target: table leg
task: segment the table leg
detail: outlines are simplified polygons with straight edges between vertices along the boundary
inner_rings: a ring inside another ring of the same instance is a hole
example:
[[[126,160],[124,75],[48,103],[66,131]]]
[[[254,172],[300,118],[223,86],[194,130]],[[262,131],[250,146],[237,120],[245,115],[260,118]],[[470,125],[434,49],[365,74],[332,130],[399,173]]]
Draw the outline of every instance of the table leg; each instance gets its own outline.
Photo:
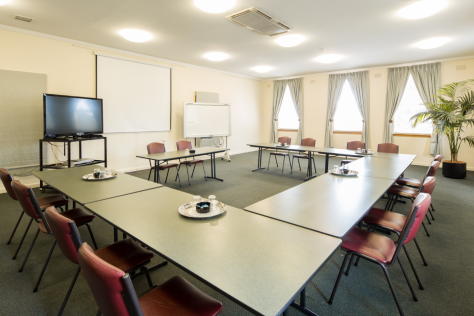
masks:
[[[214,152],[212,155],[211,153],[211,177],[208,177],[209,180],[209,178],[213,179],[224,182],[223,181],[225,180],[216,177],[216,157]]]
[[[325,163],[325,173],[328,173],[329,155],[330,154],[326,154]]]
[[[290,306],[296,309],[306,315],[311,316],[318,316],[318,315],[305,307],[306,301],[306,299],[305,288],[301,291],[300,296],[300,303],[298,304],[294,302],[291,303]]]
[[[258,164],[257,169],[252,170],[252,172],[253,172],[257,171],[261,169],[266,169],[261,167],[261,163],[263,154],[263,148],[260,148],[259,146],[258,151]]]
[[[303,181],[306,181],[312,179],[316,177],[316,175],[313,175],[312,166],[312,161],[313,157],[312,154],[313,154],[310,150],[308,153],[308,177]]]

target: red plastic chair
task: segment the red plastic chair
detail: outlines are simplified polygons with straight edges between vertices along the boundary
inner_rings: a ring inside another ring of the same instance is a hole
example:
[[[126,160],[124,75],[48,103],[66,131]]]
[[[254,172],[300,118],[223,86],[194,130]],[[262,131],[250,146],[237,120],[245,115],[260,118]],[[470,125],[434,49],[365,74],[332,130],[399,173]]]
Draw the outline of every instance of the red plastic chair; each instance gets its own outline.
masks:
[[[133,240],[128,238],[96,250],[95,255],[108,263],[118,267],[124,271],[131,273],[133,278],[145,274],[147,278],[150,288],[153,286],[149,272],[146,266],[154,256],[153,252],[146,250]],[[78,247],[82,244],[81,238],[75,222],[55,211],[54,208],[48,208],[45,212],[43,221],[46,221],[56,241],[64,256],[74,264],[79,265],[77,251]],[[59,315],[63,313],[80,271],[80,266],[78,268],[67,293],[60,310]],[[134,273],[140,269],[140,273]],[[165,265],[165,262],[160,265]]]
[[[68,204],[69,200],[62,195],[58,194],[36,199],[38,203],[42,210],[50,206],[58,207],[63,211],[62,207]],[[11,182],[14,180],[12,176],[7,169],[0,168],[0,177],[7,193],[13,200],[18,200],[11,186]],[[6,245],[10,244],[13,237],[24,214],[24,212],[22,211],[19,218],[9,239]],[[20,243],[16,252],[18,252],[23,242],[27,232],[29,228],[29,226],[23,237]],[[16,259],[16,253],[15,255],[12,259]]]
[[[277,149],[275,152],[271,152],[269,156],[268,167],[267,165],[267,170],[269,170],[269,168],[271,156],[274,156],[275,158],[276,164],[278,168],[277,156],[282,156],[283,158],[283,162],[282,173],[284,169],[285,158],[288,157],[289,162],[291,170],[292,170],[292,165],[289,154],[289,150],[288,152],[279,152]],[[278,141],[279,143],[284,144],[291,145],[291,139],[290,137],[282,136],[283,137],[279,137]]]
[[[399,258],[399,253],[404,244],[412,240],[416,235],[431,202],[431,196],[426,193],[420,193],[417,197],[403,226],[397,243],[385,236],[358,228],[351,230],[343,239],[341,248],[346,254],[336,281],[335,285],[328,303],[332,304],[337,289],[343,272],[347,262],[349,262],[345,275],[349,275],[352,259],[355,256],[377,264],[382,267],[398,309],[401,316],[404,315],[390,278],[387,268],[393,265],[397,260],[399,263],[414,300],[418,300]]]
[[[176,168],[177,173],[177,177],[179,178],[180,187],[181,187],[181,183],[179,175],[179,164],[174,163],[170,165],[166,160],[166,164],[163,163],[159,165],[158,171],[155,170],[155,172],[158,172],[159,183],[161,184],[161,179],[159,170],[167,170],[167,172],[165,182],[166,184],[169,173],[169,169],[172,168]],[[166,152],[164,144],[156,142],[155,142],[148,144],[147,147],[148,154],[162,153]],[[151,172],[156,167],[152,166],[150,159],[149,161],[150,165],[150,170],[148,180],[150,180]]]
[[[294,164],[294,158],[298,158],[297,159],[299,166],[300,171],[301,171],[301,167],[299,159],[309,159],[307,155],[301,152],[298,154],[296,154],[292,156],[292,161],[290,165],[291,167],[291,174],[292,172],[292,167]],[[316,140],[311,138],[306,138],[301,140],[301,146],[315,147],[316,143]],[[311,157],[315,172],[317,172],[314,158],[315,157]]]
[[[192,178],[193,177],[196,166],[196,164],[201,163],[202,163],[204,173],[204,177],[207,182],[207,178],[204,165],[204,160],[195,160],[195,157],[193,157],[193,160],[186,160],[182,162],[179,158],[180,164],[185,164],[187,169],[188,182],[190,186],[191,185],[190,181],[188,165],[194,165],[193,171],[191,177]],[[179,151],[181,150],[192,149],[192,145],[190,141],[182,140],[176,143],[178,152]],[[180,166],[179,165],[178,172],[179,173]]]
[[[434,159],[433,161],[430,165],[422,181],[419,180],[414,178],[404,177],[399,177],[396,181],[397,184],[416,188],[420,188],[427,176],[435,176],[438,169],[439,168],[442,157],[441,155],[437,155]]]
[[[378,152],[391,153],[399,153],[399,146],[391,143],[383,143],[378,145]]]
[[[45,234],[53,235],[47,223],[43,217],[43,213],[35,197],[32,189],[22,184],[18,181],[12,181],[12,188],[25,213],[31,218],[30,223],[34,220],[39,223],[38,229],[22,264],[18,272],[22,272],[40,231]],[[95,217],[95,216],[86,212],[80,208],[75,208],[61,213],[70,220],[75,222],[78,226],[87,225],[91,237],[95,247],[97,247],[94,236],[90,227],[89,224]],[[48,264],[57,242],[54,240],[51,249],[36,283],[33,292],[36,292],[40,283],[45,270]],[[50,206],[51,209],[55,210],[54,206]]]
[[[358,148],[365,149],[365,143],[361,141],[352,141],[347,143],[346,149],[351,150],[357,150]],[[346,159],[341,161],[341,166],[352,162],[352,160],[348,160],[347,156],[346,155]]]
[[[80,246],[78,253],[78,259],[80,267],[100,310],[104,315],[125,316],[133,315],[188,316],[217,316],[222,309],[222,303],[206,295],[180,276],[173,277],[159,286],[156,286],[138,299],[129,275],[119,268],[103,260],[85,243]]]

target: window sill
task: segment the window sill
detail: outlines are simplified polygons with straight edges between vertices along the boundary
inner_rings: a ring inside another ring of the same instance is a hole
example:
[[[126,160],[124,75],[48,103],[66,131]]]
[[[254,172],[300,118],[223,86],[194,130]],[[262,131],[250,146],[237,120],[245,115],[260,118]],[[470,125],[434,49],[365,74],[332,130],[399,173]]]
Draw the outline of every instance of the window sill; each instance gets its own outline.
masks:
[[[298,129],[278,129],[278,131],[295,132],[298,132]]]
[[[355,134],[360,135],[363,133],[360,131],[333,131],[333,134]]]
[[[403,133],[394,133],[393,136],[404,137],[414,137],[427,138],[431,138],[431,134],[419,134]]]

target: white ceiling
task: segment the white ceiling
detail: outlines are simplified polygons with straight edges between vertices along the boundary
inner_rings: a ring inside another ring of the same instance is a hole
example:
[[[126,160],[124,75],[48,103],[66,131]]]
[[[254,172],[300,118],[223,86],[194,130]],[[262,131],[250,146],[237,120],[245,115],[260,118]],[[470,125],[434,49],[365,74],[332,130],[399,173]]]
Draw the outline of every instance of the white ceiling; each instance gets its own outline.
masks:
[[[474,55],[474,0],[450,0],[447,8],[428,18],[417,20],[406,20],[397,16],[398,10],[415,1],[400,0],[236,0],[236,6],[225,13],[211,14],[199,10],[191,0],[13,0],[9,4],[0,7],[0,24],[96,44],[177,61],[260,78],[271,78],[395,64]],[[287,48],[278,46],[275,42],[275,37],[265,37],[227,21],[224,16],[255,6],[293,28],[295,33],[304,35],[307,40],[298,46]],[[155,38],[145,43],[128,42],[117,33],[124,28],[142,29],[153,34]],[[413,47],[414,43],[432,37],[448,37],[452,40],[442,47],[430,50],[423,50]],[[337,53],[345,56],[344,60],[331,64],[322,64],[314,61],[322,47],[326,53]],[[220,51],[230,55],[229,59],[219,62],[213,62],[203,58],[205,52]],[[275,70],[262,74],[257,73],[250,69],[259,65],[273,66]],[[36,19],[31,24],[12,19],[13,13]]]

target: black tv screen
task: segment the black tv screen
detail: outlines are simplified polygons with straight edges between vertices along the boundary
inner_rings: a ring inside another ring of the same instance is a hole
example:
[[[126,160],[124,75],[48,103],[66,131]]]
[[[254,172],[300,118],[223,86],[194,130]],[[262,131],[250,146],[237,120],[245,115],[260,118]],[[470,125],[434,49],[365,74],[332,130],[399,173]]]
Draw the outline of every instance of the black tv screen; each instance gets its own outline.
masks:
[[[103,100],[101,99],[66,96],[58,95],[44,94],[43,100],[44,102],[44,135],[66,136],[86,134],[103,133]]]

